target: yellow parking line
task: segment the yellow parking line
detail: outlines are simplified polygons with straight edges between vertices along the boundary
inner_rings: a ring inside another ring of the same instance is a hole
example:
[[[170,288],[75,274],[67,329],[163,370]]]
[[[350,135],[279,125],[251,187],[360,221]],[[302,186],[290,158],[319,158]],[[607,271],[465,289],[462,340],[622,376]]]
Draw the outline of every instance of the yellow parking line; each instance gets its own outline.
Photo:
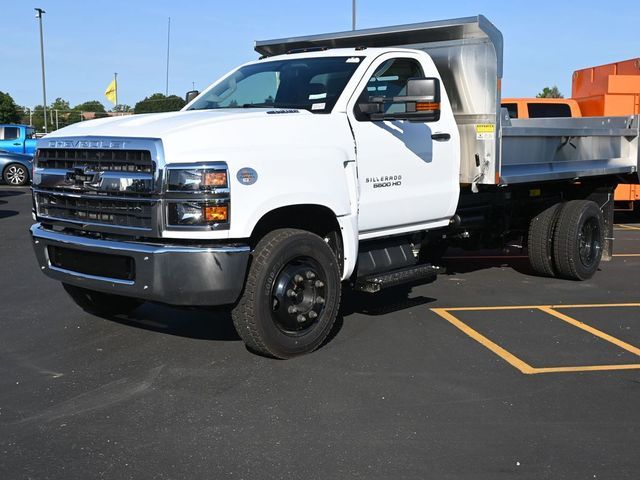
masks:
[[[594,371],[606,371],[623,370],[640,369],[640,364],[621,364],[619,365],[600,365],[586,366],[564,367],[556,367],[534,368],[532,373],[536,374],[547,373],[581,372]]]
[[[640,257],[640,253],[629,253],[627,254],[614,254],[613,257]]]
[[[584,323],[572,318],[549,307],[540,307],[539,310],[562,320],[595,336],[614,344],[623,349],[640,356],[640,349],[623,341],[618,339]]]
[[[591,308],[614,307],[640,307],[640,303],[610,303],[608,304],[589,304],[569,305],[571,304],[563,305],[562,304],[556,305],[533,305],[523,306],[519,305],[505,306],[495,306],[473,307],[460,307],[444,308],[439,310],[454,311],[476,311],[499,310],[507,310],[540,309],[545,307],[548,308],[560,309],[571,308]]]
[[[432,311],[448,321],[472,338],[487,348],[525,374],[530,374],[535,373],[534,368],[521,360],[509,352],[478,332],[459,320],[445,309],[439,308],[431,308]]]
[[[535,374],[573,372],[606,371],[640,369],[640,364],[596,365],[562,367],[533,367],[466,324],[454,316],[450,311],[535,310],[539,310],[553,316],[636,355],[640,356],[640,348],[636,347],[562,313],[556,309],[564,309],[616,307],[640,307],[640,303],[611,303],[605,304],[551,305],[470,307],[431,308],[432,311],[478,342],[524,374]]]
[[[624,230],[640,230],[640,227],[623,224],[614,225]]]

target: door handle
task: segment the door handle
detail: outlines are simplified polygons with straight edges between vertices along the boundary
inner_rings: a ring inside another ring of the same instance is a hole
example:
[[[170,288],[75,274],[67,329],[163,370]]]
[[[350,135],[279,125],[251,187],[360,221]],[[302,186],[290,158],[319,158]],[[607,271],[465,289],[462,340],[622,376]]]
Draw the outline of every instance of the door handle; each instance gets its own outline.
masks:
[[[451,136],[450,134],[446,133],[435,133],[431,135],[432,140],[439,141],[446,141],[450,140]]]
[[[14,146],[19,146],[22,144],[20,143],[13,143]]]

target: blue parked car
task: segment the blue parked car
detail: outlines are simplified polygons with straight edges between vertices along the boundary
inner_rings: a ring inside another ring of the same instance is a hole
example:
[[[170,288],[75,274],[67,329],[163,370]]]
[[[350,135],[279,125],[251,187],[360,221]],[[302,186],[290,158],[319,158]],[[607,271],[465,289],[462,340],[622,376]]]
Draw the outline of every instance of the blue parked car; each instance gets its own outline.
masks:
[[[0,149],[8,152],[15,153],[24,154],[32,156],[35,154],[36,142],[35,130],[33,127],[25,125],[5,124],[0,124]]]
[[[32,156],[4,151],[0,149],[0,170],[1,176],[5,183],[16,186],[21,186],[26,185],[31,181],[32,161]]]

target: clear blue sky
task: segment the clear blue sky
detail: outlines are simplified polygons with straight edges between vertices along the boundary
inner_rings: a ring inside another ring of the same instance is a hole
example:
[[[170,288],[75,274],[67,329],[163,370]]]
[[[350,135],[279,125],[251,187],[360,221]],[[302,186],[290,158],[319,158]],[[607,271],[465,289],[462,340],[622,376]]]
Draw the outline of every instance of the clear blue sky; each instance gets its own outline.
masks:
[[[32,106],[42,103],[38,27],[32,7],[44,7],[45,45],[48,103],[60,96],[74,104],[96,99],[108,104],[103,93],[114,72],[119,72],[119,103],[131,104],[155,92],[164,92],[167,17],[171,16],[171,51],[169,91],[182,96],[193,84],[200,90],[238,64],[257,58],[253,48],[254,40],[346,30],[351,29],[351,0],[290,1],[238,0],[232,2],[185,0],[180,1],[148,0],[73,1],[69,0],[3,0],[0,30],[0,91],[9,92],[20,105]],[[545,86],[556,84],[566,96],[570,96],[571,74],[575,69],[640,56],[640,12],[637,1],[520,1],[516,0],[485,2],[461,0],[358,0],[358,28],[365,28],[484,14],[504,33],[505,45],[503,96],[533,96]]]

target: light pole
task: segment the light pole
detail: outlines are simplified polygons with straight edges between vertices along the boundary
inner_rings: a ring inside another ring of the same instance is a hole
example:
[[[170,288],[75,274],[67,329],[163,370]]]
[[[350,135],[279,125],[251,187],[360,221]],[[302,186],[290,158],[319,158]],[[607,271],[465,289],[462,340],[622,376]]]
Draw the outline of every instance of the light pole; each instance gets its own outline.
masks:
[[[356,0],[352,0],[352,30],[355,30],[356,28]]]
[[[46,134],[48,132],[47,123],[47,108],[46,91],[45,72],[44,53],[43,34],[42,15],[47,12],[40,8],[35,8],[36,14],[36,18],[39,19],[40,40],[41,62],[42,78],[43,100],[44,126],[44,130]]]
[[[168,18],[167,42],[166,66],[166,77],[165,96],[168,96],[169,72],[169,64],[170,42],[170,35],[171,23],[171,19],[169,16]]]

